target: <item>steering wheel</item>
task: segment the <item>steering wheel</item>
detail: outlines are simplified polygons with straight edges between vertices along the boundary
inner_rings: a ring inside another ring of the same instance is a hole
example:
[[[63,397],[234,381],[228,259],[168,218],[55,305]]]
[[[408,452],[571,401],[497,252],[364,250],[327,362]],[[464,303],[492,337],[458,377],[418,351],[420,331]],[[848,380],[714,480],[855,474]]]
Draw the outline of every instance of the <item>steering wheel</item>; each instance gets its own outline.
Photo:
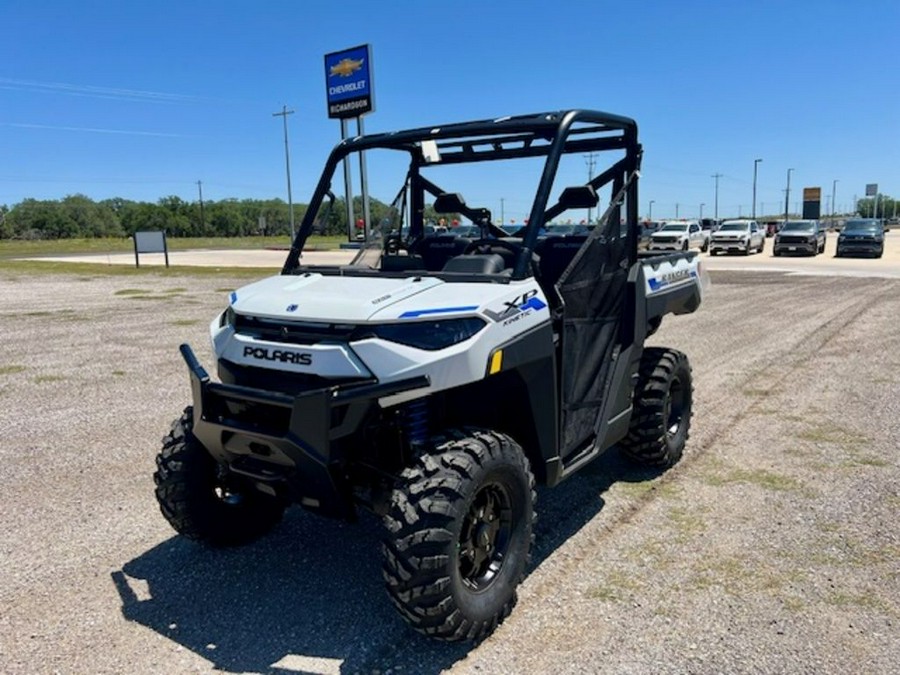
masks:
[[[518,256],[521,250],[521,244],[500,239],[486,238],[482,238],[471,242],[464,250],[462,254],[469,254],[477,252],[481,249],[493,247],[497,247],[505,249],[511,252],[514,256]]]
[[[384,252],[390,255],[396,255],[402,250],[409,250],[408,246],[399,233],[395,234],[391,234],[386,237],[384,241]]]

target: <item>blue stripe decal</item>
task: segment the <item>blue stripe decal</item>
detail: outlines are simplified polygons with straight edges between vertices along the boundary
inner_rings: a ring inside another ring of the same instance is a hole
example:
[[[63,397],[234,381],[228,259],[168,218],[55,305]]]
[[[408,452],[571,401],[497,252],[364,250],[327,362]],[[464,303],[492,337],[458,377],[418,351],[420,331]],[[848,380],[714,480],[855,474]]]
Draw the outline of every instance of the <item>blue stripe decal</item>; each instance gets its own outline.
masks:
[[[399,318],[412,318],[429,315],[436,314],[451,313],[477,310],[479,306],[461,306],[459,307],[453,307],[408,311],[401,314]]]
[[[237,298],[237,294],[236,292],[232,292],[230,295],[230,304],[234,304],[236,302]]]

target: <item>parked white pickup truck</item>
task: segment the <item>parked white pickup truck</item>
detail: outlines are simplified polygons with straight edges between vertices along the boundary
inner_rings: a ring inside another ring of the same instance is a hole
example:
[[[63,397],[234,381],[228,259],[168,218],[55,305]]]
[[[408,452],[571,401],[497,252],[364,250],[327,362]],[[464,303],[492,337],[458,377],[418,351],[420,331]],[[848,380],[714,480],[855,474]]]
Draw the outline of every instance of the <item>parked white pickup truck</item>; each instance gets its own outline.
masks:
[[[710,239],[709,231],[703,231],[698,221],[665,221],[659,230],[651,235],[648,250],[655,251],[686,251],[694,247],[704,252],[708,250]]]
[[[762,253],[765,247],[765,232],[759,226],[756,220],[727,220],[723,222],[719,229],[712,234],[709,250],[710,255],[715,255],[721,252],[729,253],[736,252],[749,255],[751,251]]]

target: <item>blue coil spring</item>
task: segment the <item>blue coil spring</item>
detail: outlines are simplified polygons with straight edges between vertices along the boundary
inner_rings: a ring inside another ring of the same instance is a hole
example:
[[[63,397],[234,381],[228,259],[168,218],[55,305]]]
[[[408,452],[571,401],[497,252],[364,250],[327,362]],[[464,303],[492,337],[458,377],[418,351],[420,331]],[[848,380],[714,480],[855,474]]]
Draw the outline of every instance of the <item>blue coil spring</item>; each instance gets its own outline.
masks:
[[[428,434],[428,409],[426,400],[418,400],[407,404],[404,410],[404,426],[407,437],[411,446],[420,445],[424,444],[427,440]]]

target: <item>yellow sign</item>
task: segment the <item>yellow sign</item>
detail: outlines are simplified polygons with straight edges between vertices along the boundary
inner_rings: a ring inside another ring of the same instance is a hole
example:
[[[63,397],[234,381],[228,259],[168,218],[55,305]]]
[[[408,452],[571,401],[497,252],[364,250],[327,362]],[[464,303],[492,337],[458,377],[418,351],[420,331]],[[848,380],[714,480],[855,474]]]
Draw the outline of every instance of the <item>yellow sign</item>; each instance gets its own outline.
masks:
[[[821,188],[817,187],[809,187],[803,189],[803,202],[816,201],[821,201]]]

